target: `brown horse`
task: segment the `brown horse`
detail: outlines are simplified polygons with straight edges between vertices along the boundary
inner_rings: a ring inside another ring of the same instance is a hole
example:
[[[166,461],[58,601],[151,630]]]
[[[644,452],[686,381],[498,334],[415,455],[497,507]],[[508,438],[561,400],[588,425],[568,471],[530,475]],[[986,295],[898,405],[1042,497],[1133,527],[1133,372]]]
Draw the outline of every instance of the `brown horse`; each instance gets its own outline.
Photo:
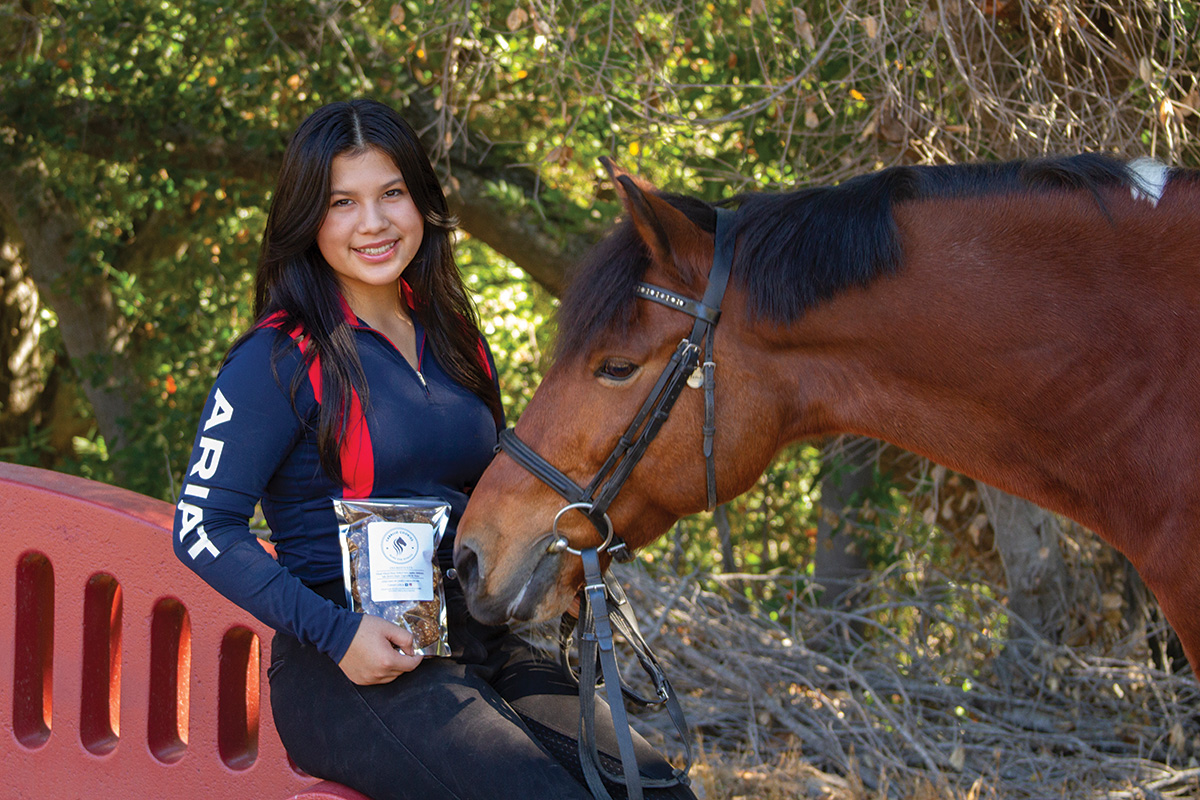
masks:
[[[835,186],[734,198],[736,250],[715,343],[717,501],[727,501],[749,488],[782,446],[794,440],[845,432],[880,438],[1079,521],[1126,554],[1159,600],[1193,665],[1200,660],[1200,173],[1088,155],[1002,164],[891,168]],[[699,199],[664,194],[610,166],[628,218],[581,264],[561,305],[556,359],[515,429],[540,456],[582,485],[598,471],[694,320],[635,291],[642,281],[694,299],[703,295],[714,255],[715,209]],[[455,559],[474,615],[485,621],[547,618],[564,610],[581,585],[580,559],[549,545],[563,499],[503,452],[480,479],[458,529]],[[663,534],[676,519],[708,505],[702,439],[704,393],[685,387],[677,405],[608,511],[616,530],[633,549]],[[599,545],[598,527],[574,510],[557,519],[557,531],[577,547]]]

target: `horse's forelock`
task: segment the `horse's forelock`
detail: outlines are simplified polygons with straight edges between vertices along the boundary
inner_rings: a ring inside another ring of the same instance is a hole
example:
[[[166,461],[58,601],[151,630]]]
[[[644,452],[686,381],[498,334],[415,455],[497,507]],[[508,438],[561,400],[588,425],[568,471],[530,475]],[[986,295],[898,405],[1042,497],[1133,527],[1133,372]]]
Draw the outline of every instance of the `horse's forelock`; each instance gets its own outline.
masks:
[[[649,265],[648,252],[629,220],[619,223],[600,243],[593,247],[572,272],[557,313],[557,337],[554,351],[556,360],[567,360],[583,354],[595,338],[610,328],[627,326],[632,318],[634,289]]]
[[[635,312],[635,287],[644,277],[651,263],[648,249],[630,221],[626,219],[618,223],[606,237],[590,251],[572,272],[557,313],[558,332],[554,352],[555,360],[567,360],[584,354],[598,337],[607,332],[620,333],[633,323]],[[685,214],[700,228],[712,234],[715,229],[715,213],[712,206],[697,198],[660,192],[660,196]]]

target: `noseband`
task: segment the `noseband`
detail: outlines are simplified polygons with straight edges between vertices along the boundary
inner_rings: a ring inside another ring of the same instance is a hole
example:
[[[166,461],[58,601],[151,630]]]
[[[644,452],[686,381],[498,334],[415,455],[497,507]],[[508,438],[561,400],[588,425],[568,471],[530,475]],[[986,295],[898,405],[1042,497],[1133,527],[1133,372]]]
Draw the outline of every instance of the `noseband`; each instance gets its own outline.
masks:
[[[558,520],[569,509],[578,509],[588,517],[604,541],[595,549],[599,552],[607,551],[616,561],[625,562],[633,559],[633,553],[622,538],[615,535],[607,510],[667,419],[685,384],[704,389],[705,407],[702,447],[706,462],[707,497],[709,509],[716,506],[716,487],[713,439],[715,432],[714,386],[715,382],[714,335],[731,269],[735,240],[733,229],[734,211],[717,207],[714,259],[703,300],[697,301],[648,283],[638,282],[635,291],[638,296],[692,316],[695,321],[690,335],[681,341],[639,411],[602,466],[585,489],[539,455],[509,428],[499,434],[497,453],[502,451],[561,495],[568,502],[555,517],[548,552],[580,554],[558,530]]]

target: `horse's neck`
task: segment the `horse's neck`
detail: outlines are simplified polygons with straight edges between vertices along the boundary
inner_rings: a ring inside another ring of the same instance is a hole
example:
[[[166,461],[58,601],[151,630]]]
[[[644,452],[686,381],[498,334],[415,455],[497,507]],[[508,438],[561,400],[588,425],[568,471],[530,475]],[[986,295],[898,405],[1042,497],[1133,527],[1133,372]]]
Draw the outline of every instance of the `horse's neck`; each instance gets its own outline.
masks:
[[[1088,203],[1041,203],[1038,209],[995,202],[916,203],[898,216],[907,261],[896,275],[849,292],[809,314],[793,330],[794,367],[786,372],[799,400],[792,437],[840,431],[879,437],[1095,527],[1121,519],[1119,505],[1132,491],[1151,504],[1163,488],[1129,483],[1164,467],[1177,470],[1178,479],[1200,480],[1194,432],[1200,413],[1200,367],[1193,342],[1200,340],[1200,271],[1193,266],[1190,279],[1173,287],[1167,283],[1172,267],[1200,252],[1200,235],[1179,225],[1170,233],[1177,238],[1156,262],[1149,251],[1169,243],[1129,241],[1149,226],[1123,223],[1113,228]],[[1162,435],[1188,438],[1189,444],[1170,453],[1173,464],[1151,463],[1164,455],[1154,445]]]

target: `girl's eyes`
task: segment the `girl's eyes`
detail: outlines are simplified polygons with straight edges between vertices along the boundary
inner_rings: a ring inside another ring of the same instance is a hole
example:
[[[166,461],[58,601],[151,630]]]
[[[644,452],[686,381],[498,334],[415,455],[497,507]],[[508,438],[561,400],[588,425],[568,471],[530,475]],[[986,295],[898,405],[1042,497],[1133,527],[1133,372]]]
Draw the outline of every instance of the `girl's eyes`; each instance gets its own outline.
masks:
[[[396,199],[404,196],[405,192],[405,188],[394,188],[385,192],[383,196],[389,199]],[[348,207],[353,201],[348,198],[338,198],[331,203],[331,207]]]

